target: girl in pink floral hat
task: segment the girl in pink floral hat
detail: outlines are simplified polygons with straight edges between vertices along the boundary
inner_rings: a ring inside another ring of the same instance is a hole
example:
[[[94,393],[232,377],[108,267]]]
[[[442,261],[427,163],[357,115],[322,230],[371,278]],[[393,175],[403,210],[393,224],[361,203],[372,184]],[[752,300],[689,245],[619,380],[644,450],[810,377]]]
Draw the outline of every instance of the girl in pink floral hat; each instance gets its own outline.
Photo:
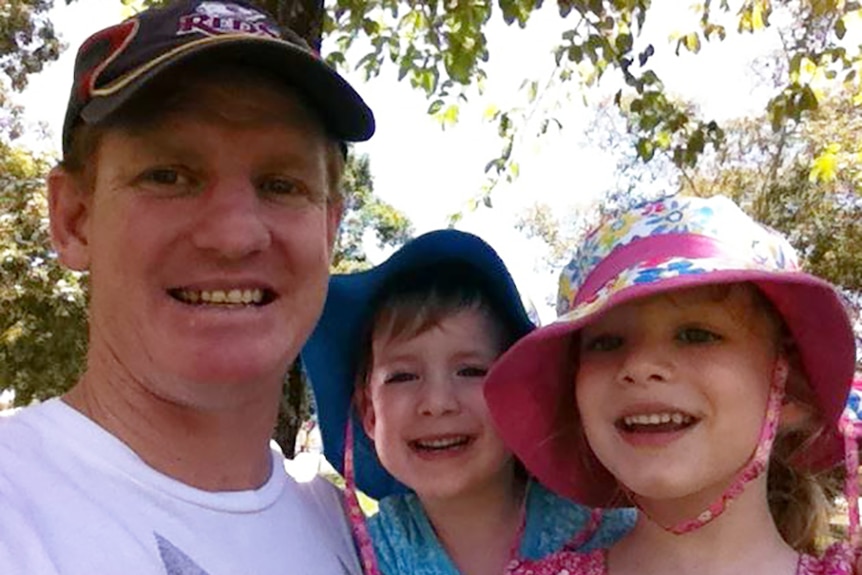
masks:
[[[633,504],[640,510],[634,530],[610,549],[585,553],[566,549],[540,562],[520,561],[509,574],[634,575],[697,574],[832,575],[853,573],[854,549],[847,541],[822,550],[832,509],[824,474],[842,461],[843,441],[838,424],[854,376],[855,342],[846,309],[832,285],[799,269],[794,251],[783,237],[756,223],[727,198],[696,199],[676,196],[648,203],[607,219],[589,234],[562,275],[558,322],[529,333],[498,360],[485,382],[485,395],[501,437],[533,476],[557,493],[598,509]]]

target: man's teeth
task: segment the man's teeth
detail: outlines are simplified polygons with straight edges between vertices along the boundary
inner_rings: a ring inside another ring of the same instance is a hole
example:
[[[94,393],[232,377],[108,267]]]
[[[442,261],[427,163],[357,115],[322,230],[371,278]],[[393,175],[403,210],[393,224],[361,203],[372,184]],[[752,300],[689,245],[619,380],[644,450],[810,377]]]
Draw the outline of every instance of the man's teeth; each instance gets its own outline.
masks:
[[[180,299],[188,303],[225,304],[233,305],[242,304],[260,304],[263,300],[263,290],[259,289],[233,289],[228,291],[222,290],[180,290],[178,293]]]
[[[678,412],[664,412],[666,413],[643,414],[628,416],[624,417],[623,421],[626,426],[641,425],[659,425],[672,423],[678,425],[687,425],[693,421],[692,416]]]

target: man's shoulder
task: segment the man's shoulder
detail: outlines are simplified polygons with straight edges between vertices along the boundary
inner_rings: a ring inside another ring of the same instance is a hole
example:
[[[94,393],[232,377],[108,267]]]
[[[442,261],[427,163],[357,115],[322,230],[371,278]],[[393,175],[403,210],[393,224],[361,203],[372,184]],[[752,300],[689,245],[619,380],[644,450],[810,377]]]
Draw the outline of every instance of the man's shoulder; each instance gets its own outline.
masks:
[[[54,402],[60,400],[52,400],[45,403],[22,408],[11,414],[0,417],[0,453],[7,455],[30,456],[37,455],[47,448],[46,444],[50,439],[54,427],[52,414]],[[0,472],[2,472],[4,465],[0,465]],[[0,460],[5,460],[4,456]]]

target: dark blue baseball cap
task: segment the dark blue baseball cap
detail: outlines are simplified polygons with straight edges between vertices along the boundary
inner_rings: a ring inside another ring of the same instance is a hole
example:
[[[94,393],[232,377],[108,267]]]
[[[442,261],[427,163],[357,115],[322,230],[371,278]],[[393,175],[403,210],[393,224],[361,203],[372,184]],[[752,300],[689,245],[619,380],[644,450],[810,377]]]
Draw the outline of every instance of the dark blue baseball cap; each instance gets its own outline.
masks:
[[[373,135],[375,128],[373,113],[354,89],[293,31],[279,26],[271,15],[245,0],[180,0],[164,7],[146,10],[123,22],[93,34],[79,48],[75,64],[73,85],[63,127],[63,153],[69,153],[73,128],[81,121],[96,125],[118,109],[151,80],[180,63],[203,54],[214,56],[206,62],[232,61],[248,67],[261,69],[284,81],[315,111],[331,136],[341,142],[365,141]]]

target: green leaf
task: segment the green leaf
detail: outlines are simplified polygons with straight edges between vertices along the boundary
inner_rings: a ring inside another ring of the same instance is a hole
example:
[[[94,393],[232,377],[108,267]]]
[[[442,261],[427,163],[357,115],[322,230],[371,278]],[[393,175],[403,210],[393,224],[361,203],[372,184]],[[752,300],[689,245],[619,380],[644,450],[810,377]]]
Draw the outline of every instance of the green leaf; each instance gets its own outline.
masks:
[[[442,99],[437,99],[431,103],[427,111],[428,115],[434,115],[438,113],[442,108],[445,103]]]
[[[846,25],[843,18],[841,18],[836,21],[834,29],[836,35],[839,39],[843,39],[846,33]]]
[[[636,144],[636,148],[638,156],[645,162],[649,161],[653,158],[655,151],[654,145],[649,139],[645,138],[640,138]]]

